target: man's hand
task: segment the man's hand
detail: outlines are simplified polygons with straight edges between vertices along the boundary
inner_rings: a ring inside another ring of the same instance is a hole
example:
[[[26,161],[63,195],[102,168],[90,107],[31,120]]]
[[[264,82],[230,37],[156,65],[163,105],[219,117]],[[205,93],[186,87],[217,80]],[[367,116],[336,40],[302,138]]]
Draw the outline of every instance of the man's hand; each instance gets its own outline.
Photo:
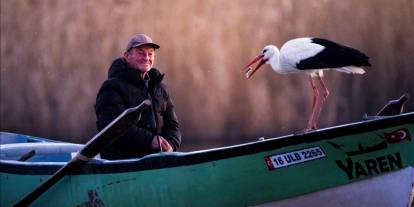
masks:
[[[166,139],[161,136],[157,135],[153,138],[151,145],[151,148],[155,150],[158,150],[164,152],[172,152],[173,150],[172,146],[170,145]]]

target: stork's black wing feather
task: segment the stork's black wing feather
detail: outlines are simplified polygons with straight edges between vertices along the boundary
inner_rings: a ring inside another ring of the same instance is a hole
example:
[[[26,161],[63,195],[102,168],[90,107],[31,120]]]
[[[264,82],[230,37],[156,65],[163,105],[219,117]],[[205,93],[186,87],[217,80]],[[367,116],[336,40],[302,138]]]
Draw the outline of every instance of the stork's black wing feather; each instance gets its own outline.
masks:
[[[345,46],[329,40],[320,38],[312,38],[312,43],[322,45],[320,46],[326,47],[320,52],[312,57],[302,60],[296,65],[298,69],[306,70],[307,69],[314,69],[335,68],[347,66],[370,66],[369,57],[360,51],[350,47]]]

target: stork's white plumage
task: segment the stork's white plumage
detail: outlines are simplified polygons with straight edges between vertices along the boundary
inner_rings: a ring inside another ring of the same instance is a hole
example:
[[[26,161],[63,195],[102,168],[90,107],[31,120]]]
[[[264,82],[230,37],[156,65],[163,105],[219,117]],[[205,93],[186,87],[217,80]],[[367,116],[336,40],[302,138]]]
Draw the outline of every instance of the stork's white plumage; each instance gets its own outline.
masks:
[[[276,46],[272,45],[265,46],[260,54],[246,66],[246,78],[250,78],[263,64],[270,64],[272,69],[276,72],[281,74],[294,73],[304,73],[309,75],[309,80],[311,84],[313,92],[312,111],[305,132],[316,129],[316,123],[323,106],[330,93],[323,79],[323,71],[330,69],[336,70],[341,72],[357,74],[365,74],[365,70],[361,67],[370,66],[369,59],[365,54],[357,50],[334,42],[326,39],[316,38],[297,38],[287,42],[281,47],[280,51]],[[318,103],[319,93],[315,83],[314,78],[318,79],[320,84],[323,89],[323,98]],[[254,69],[250,66],[259,61],[258,65]]]

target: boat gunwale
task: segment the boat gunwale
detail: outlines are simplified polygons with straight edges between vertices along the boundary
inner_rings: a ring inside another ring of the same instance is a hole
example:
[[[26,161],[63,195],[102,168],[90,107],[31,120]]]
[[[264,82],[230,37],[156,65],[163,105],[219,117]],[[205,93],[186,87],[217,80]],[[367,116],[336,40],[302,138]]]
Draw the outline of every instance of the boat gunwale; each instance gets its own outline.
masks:
[[[397,126],[414,122],[414,112],[403,114],[381,119],[362,121],[313,131],[308,133],[296,134],[292,134],[258,141],[218,148],[189,152],[184,152],[162,153],[149,155],[141,158],[111,161],[107,160],[94,160],[85,164],[70,174],[76,175],[85,174],[102,174],[117,173],[141,171],[192,165],[209,162],[273,150],[288,146],[331,139],[339,137],[353,135]],[[60,163],[53,162],[49,163],[35,162],[25,162],[4,160],[0,160],[0,173],[20,174],[29,175],[48,175],[52,174],[65,164],[64,162]]]

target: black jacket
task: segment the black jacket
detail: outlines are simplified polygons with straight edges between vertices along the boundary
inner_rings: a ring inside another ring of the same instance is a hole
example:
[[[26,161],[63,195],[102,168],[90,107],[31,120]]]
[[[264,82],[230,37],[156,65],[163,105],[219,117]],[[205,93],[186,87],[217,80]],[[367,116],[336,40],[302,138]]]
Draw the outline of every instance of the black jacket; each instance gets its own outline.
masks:
[[[137,106],[146,99],[150,99],[152,104],[151,108],[142,113],[140,121],[132,127],[120,138],[100,154],[103,159],[124,159],[140,157],[152,153],[156,153],[151,148],[151,144],[152,140],[155,135],[160,135],[168,141],[175,151],[178,149],[181,143],[181,134],[178,121],[174,111],[174,107],[165,86],[162,82],[164,75],[160,73],[157,69],[153,68],[148,72],[150,79],[147,87],[145,83],[140,77],[140,71],[129,67],[120,57],[112,63],[108,73],[108,79],[102,85],[97,95],[95,109],[97,117],[97,128],[99,132],[126,109]]]

